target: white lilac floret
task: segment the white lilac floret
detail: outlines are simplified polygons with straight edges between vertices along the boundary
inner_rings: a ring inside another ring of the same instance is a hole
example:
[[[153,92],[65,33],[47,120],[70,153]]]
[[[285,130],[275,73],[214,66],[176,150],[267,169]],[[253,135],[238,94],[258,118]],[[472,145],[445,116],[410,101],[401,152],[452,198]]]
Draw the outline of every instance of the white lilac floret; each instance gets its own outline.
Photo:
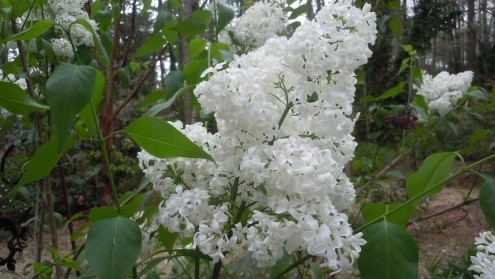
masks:
[[[244,15],[236,19],[219,34],[219,38],[220,42],[228,44],[233,50],[248,50],[257,48],[263,45],[268,39],[284,32],[287,21],[287,18],[283,10],[283,7],[279,1],[265,0],[256,3],[246,11]]]
[[[430,111],[436,111],[442,116],[443,116],[453,109],[458,100],[466,93],[471,84],[473,76],[473,72],[467,71],[457,74],[450,74],[444,71],[434,77],[428,74],[424,73],[422,79],[422,83],[418,89],[417,94],[423,96],[427,104]]]
[[[304,24],[290,37],[273,37],[256,50],[235,58],[226,69],[210,69],[211,79],[199,84],[194,92],[203,109],[215,115],[218,132],[212,135],[199,123],[184,126],[179,122],[171,123],[215,158],[215,163],[206,160],[181,158],[166,160],[156,158],[144,151],[139,152],[140,167],[165,199],[160,208],[160,219],[163,225],[172,231],[194,236],[194,242],[197,247],[216,261],[223,260],[225,253],[241,248],[249,250],[253,259],[262,267],[274,265],[285,253],[300,251],[323,258],[323,264],[336,271],[349,267],[358,256],[364,241],[361,234],[354,234],[345,211],[353,205],[355,194],[353,186],[344,172],[344,166],[353,158],[356,145],[352,134],[355,122],[352,112],[356,80],[354,73],[357,67],[366,63],[371,54],[369,47],[375,40],[375,14],[370,12],[370,6],[366,4],[362,10],[352,6],[352,1],[336,1],[325,6],[316,16],[316,20]],[[249,216],[245,221],[234,220],[233,209],[238,210],[241,205],[249,206]]]
[[[468,268],[477,274],[473,276],[477,279],[490,279],[495,278],[495,236],[489,231],[485,231],[487,232],[480,233],[479,237],[475,238],[475,243],[477,251],[476,255],[470,257],[472,265]]]
[[[54,33],[55,37],[50,40],[54,54],[59,60],[66,61],[71,60],[74,56],[74,48],[81,46],[94,47],[93,34],[80,24],[74,22],[78,20],[84,20],[92,26],[93,30],[97,30],[97,23],[89,17],[88,13],[83,9],[83,5],[89,1],[86,0],[50,0],[43,7],[44,11],[38,10],[32,10],[23,17],[29,16],[28,20],[37,20],[46,19],[46,16],[50,16],[52,20],[57,24],[54,27]],[[32,39],[28,44],[30,51],[36,51],[36,43]],[[72,41],[72,46],[70,41]]]

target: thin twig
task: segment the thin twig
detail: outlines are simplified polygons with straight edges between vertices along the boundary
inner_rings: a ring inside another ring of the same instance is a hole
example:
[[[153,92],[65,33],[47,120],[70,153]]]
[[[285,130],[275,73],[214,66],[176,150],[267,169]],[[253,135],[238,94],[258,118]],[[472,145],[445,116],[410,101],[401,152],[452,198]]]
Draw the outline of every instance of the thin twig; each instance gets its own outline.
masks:
[[[127,63],[130,51],[130,48],[132,44],[135,31],[136,22],[137,8],[137,3],[136,5],[137,0],[133,0],[132,9],[131,23],[130,27],[131,27],[129,34],[127,38],[127,42],[123,56],[122,60],[121,67],[124,67]]]
[[[149,67],[145,73],[141,78],[136,84],[131,91],[124,101],[116,108],[110,118],[112,122],[113,121],[117,118],[118,115],[128,104],[137,94],[142,87],[149,76],[154,70],[155,72],[155,66],[157,62],[159,57],[160,57],[164,54],[167,49],[169,45],[167,43],[157,55],[155,59],[151,62]]]
[[[362,185],[358,187],[361,192],[362,190],[367,188],[370,184],[374,183],[377,179],[384,175],[385,173],[402,159],[402,157],[412,151],[412,148],[410,148],[405,151],[397,156],[394,160],[387,165],[381,170],[372,178]]]
[[[479,201],[479,198],[474,198],[476,199],[467,200],[462,202],[458,204],[442,210],[438,211],[412,221],[408,222],[407,226],[408,226],[416,222],[420,222],[442,214],[447,212],[461,207],[475,202]]]

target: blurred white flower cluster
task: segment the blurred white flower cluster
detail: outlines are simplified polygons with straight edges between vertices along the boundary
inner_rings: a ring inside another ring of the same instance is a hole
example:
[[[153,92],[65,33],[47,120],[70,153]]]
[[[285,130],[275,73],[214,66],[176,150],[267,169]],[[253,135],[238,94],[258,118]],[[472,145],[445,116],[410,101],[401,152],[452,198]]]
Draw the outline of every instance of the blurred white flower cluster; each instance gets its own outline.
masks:
[[[434,77],[428,74],[423,74],[422,83],[418,89],[417,94],[423,96],[431,111],[437,111],[442,117],[449,112],[460,98],[466,93],[471,84],[473,76],[473,72],[467,71],[457,74],[450,75],[448,72],[443,71]]]
[[[472,265],[470,266],[469,270],[472,270],[480,275],[473,275],[477,279],[491,279],[495,278],[495,236],[489,231],[485,231],[487,232],[480,233],[479,237],[475,238],[475,243],[477,251],[476,256],[472,256],[470,257]]]
[[[365,63],[371,54],[369,45],[375,42],[376,17],[367,3],[362,10],[352,6],[352,1],[342,0],[326,5],[316,16],[316,20],[300,26],[291,38],[275,37],[253,52],[235,58],[225,70],[211,69],[212,77],[197,86],[195,93],[204,110],[215,113],[218,132],[212,135],[199,123],[184,126],[179,122],[172,123],[214,158],[215,163],[206,160],[181,158],[170,160],[160,160],[141,150],[138,156],[141,167],[154,186],[166,198],[160,209],[160,222],[170,231],[192,236],[197,247],[216,261],[223,260],[225,253],[246,247],[261,267],[274,265],[285,253],[304,251],[311,255],[322,257],[325,265],[336,271],[349,267],[358,256],[364,241],[359,234],[354,235],[345,212],[354,202],[355,194],[353,186],[344,172],[344,166],[352,159],[356,145],[352,134],[355,120],[351,117],[356,81],[354,70]]]
[[[75,48],[82,45],[90,47],[94,46],[93,36],[91,32],[81,25],[73,22],[79,19],[86,20],[96,31],[97,27],[97,22],[89,18],[87,12],[83,10],[83,6],[88,0],[50,0],[43,7],[44,11],[43,14],[47,14],[51,16],[53,21],[57,23],[54,28],[56,37],[50,40],[54,55],[59,59],[63,61],[67,61],[72,59],[74,55],[74,50],[69,39],[69,35]],[[34,11],[29,14],[29,19],[42,19],[43,17],[41,11]],[[33,39],[29,45],[31,51],[36,51],[36,43]]]
[[[256,3],[246,11],[244,15],[232,21],[230,25],[220,32],[219,37],[219,41],[230,46],[231,49],[240,52],[257,48],[261,46],[270,38],[278,35],[284,32],[287,19],[280,1],[270,0],[256,2]]]

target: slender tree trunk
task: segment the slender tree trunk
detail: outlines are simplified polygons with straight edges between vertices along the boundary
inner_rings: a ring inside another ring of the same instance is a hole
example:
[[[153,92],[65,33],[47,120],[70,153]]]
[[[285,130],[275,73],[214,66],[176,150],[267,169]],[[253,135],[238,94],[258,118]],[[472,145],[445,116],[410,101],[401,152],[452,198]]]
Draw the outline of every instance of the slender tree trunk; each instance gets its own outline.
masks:
[[[476,70],[476,63],[477,41],[475,17],[475,5],[474,0],[466,0],[467,8],[467,22],[468,28],[467,33],[466,56],[466,65],[468,69],[472,70]]]
[[[182,97],[182,107],[183,119],[186,124],[190,124],[193,123],[194,117],[194,112],[191,106],[191,94],[183,94]],[[188,38],[181,35],[179,39],[180,44],[179,49],[179,68],[183,71],[185,66],[189,62],[188,51]],[[183,10],[181,14],[181,20],[185,20],[185,19],[189,18],[195,9],[196,4],[196,0],[183,0]]]

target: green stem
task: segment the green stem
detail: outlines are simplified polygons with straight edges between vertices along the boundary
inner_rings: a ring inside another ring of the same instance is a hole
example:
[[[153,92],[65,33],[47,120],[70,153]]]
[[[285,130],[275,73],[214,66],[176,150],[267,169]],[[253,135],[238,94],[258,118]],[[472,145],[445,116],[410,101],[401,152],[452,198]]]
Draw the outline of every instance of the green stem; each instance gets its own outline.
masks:
[[[279,129],[280,129],[286,117],[290,110],[293,106],[294,105],[290,102],[288,103],[287,103],[286,107],[278,123]]]
[[[314,257],[311,255],[306,255],[283,270],[278,274],[273,277],[274,278],[280,278],[284,275],[289,272],[293,269],[297,267],[301,264],[303,263],[312,257]]]
[[[132,278],[134,279],[138,279],[138,277],[137,268],[135,264],[132,269]]]
[[[195,257],[195,274],[194,278],[197,279],[201,278],[200,277],[200,259],[199,257]],[[196,249],[199,253],[200,252],[198,247],[196,247]]]
[[[448,177],[440,181],[433,186],[425,189],[421,192],[415,196],[386,213],[359,227],[354,230],[356,232],[360,232],[372,225],[387,217],[396,212],[425,196],[430,192],[440,186],[454,179],[467,172],[471,172],[472,168],[487,161],[495,158],[495,154],[493,154],[476,162],[468,166],[464,166]]]
[[[239,177],[236,177],[234,181],[234,184],[232,185],[230,199],[231,203],[234,204],[236,199],[238,190],[239,182]]]
[[[107,175],[110,183],[113,197],[115,201],[115,204],[117,211],[118,214],[121,215],[121,211],[120,206],[119,199],[116,186],[111,168],[111,167],[107,150],[106,145],[105,139],[101,130],[101,129],[96,112],[94,105],[92,100],[90,100],[90,104],[93,116],[97,129],[98,135],[98,139],[103,158],[106,166]]]

